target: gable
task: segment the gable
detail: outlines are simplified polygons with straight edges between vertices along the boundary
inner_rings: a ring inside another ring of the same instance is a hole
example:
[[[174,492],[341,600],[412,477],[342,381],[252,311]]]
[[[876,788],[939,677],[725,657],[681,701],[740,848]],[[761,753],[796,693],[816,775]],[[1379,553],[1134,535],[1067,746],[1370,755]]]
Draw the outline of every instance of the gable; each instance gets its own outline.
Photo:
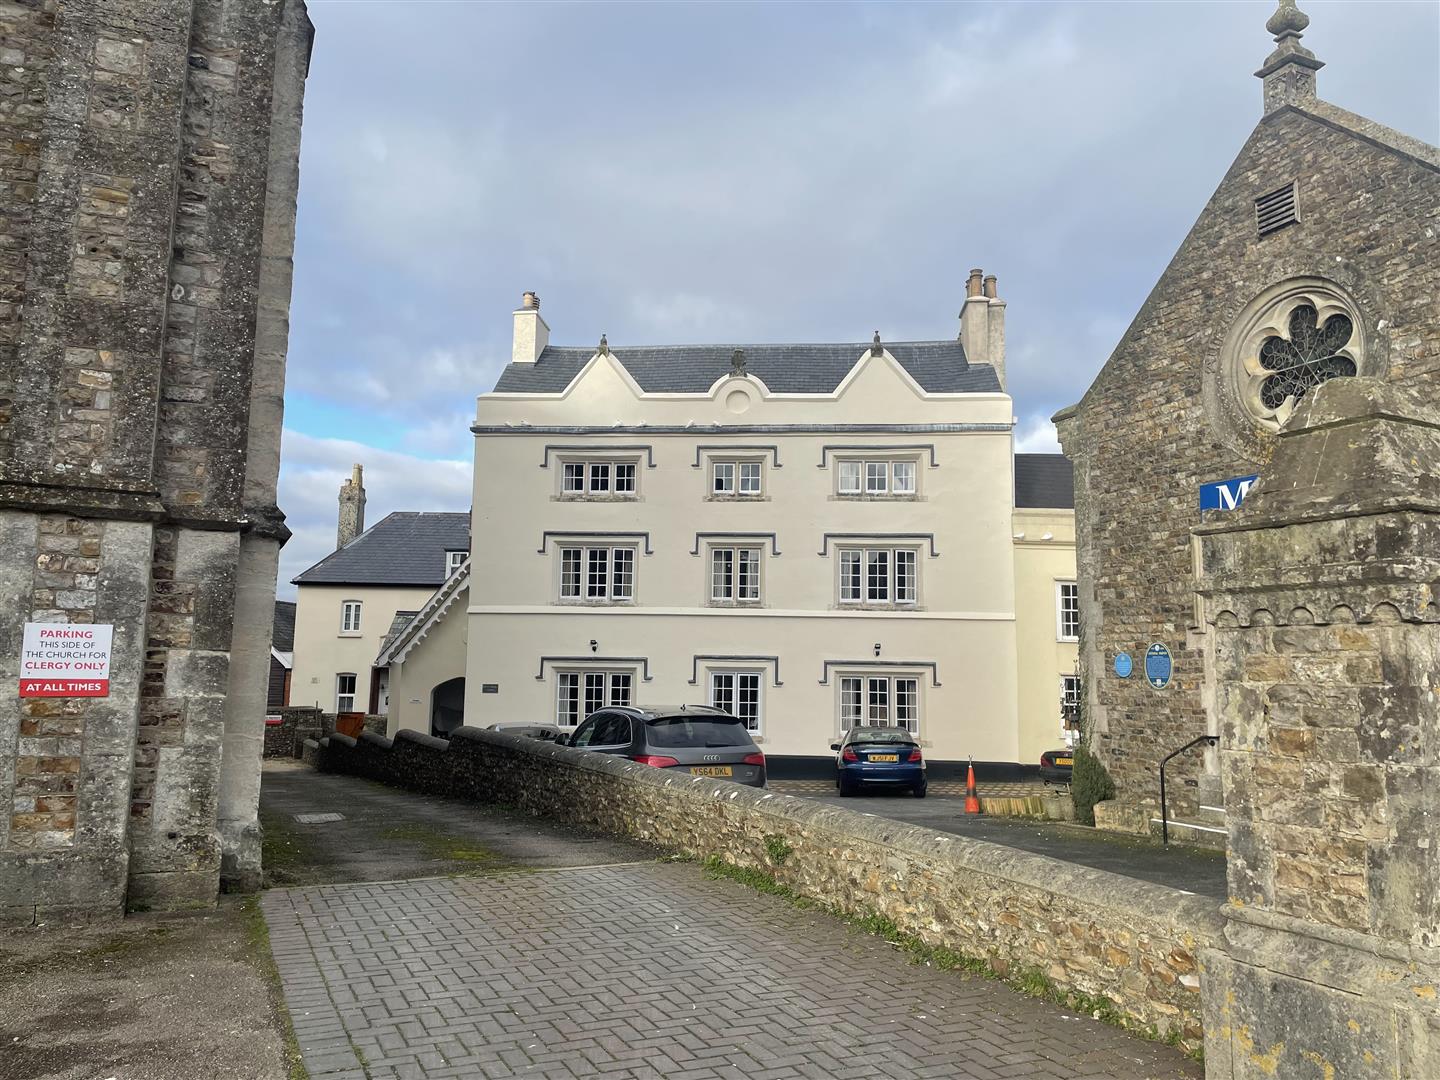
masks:
[[[1435,330],[1440,323],[1440,264],[1436,225],[1440,196],[1440,167],[1398,142],[1404,137],[1382,138],[1385,128],[1356,132],[1339,121],[1351,115],[1329,106],[1333,115],[1312,115],[1293,106],[1274,111],[1257,125],[1075,412],[1085,435],[1067,441],[1067,453],[1105,440],[1104,428],[1135,412],[1157,410],[1180,417],[1213,408],[1213,385],[1225,336],[1246,305],[1277,281],[1310,276],[1333,283],[1358,306],[1373,372],[1400,380],[1437,378]],[[1257,224],[1255,200],[1294,181],[1298,221],[1261,237]],[[1419,352],[1396,347],[1403,340],[1428,342]]]

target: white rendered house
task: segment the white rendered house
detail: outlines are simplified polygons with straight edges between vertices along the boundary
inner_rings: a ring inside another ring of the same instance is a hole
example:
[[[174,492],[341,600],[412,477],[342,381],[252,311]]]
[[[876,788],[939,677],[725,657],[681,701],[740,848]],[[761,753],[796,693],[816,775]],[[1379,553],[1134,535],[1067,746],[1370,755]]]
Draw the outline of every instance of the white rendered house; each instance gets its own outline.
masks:
[[[857,723],[907,725],[939,760],[1023,761],[1018,680],[1011,398],[1004,392],[1004,303],[977,270],[971,277],[960,338],[946,341],[815,345],[553,346],[533,293],[516,313],[513,356],[493,391],[477,399],[472,553],[465,575],[435,597],[379,661],[415,666],[429,635],[446,652],[465,647],[465,723],[478,726],[515,719],[573,725],[606,704],[709,702],[743,716],[768,755],[822,758],[841,729]],[[430,728],[423,691],[398,693],[392,727]],[[1059,743],[1058,700],[1045,707],[1036,746]],[[1057,686],[1052,650],[1039,661],[1045,686]]]

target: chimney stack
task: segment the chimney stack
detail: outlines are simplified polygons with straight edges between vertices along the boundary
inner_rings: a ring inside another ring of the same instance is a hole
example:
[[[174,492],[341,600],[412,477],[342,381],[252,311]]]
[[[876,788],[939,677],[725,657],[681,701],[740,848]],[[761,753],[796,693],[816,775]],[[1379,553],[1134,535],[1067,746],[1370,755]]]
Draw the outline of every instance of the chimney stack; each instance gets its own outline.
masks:
[[[967,282],[965,303],[961,315],[960,339],[969,363],[990,365],[994,368],[1002,391],[1006,391],[1005,354],[1005,301],[998,298],[996,275],[985,275],[982,269],[971,269]]]
[[[337,534],[337,550],[352,541],[364,531],[364,523],[366,496],[362,478],[363,468],[361,464],[356,463],[353,467],[352,477],[341,486],[339,494],[339,508]]]
[[[985,295],[989,304],[987,322],[988,335],[987,352],[990,363],[995,370],[1001,391],[1008,393],[1006,373],[1005,336],[1005,318],[1006,302],[997,296],[997,280],[995,275],[985,277]]]
[[[513,312],[514,328],[512,347],[512,363],[534,363],[548,344],[549,328],[539,313],[540,298],[534,291],[526,291],[522,297],[522,307]]]

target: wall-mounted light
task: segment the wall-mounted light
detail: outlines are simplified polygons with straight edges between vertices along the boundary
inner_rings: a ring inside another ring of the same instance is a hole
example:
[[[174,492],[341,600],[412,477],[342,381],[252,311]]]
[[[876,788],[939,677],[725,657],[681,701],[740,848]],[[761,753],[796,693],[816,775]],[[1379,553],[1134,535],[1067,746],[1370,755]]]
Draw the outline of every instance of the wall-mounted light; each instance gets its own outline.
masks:
[[[598,647],[598,643],[596,639],[590,639],[589,644],[592,653],[597,651]]]
[[[878,657],[881,655],[881,651],[882,647],[881,643],[877,642],[873,646],[875,656]]]

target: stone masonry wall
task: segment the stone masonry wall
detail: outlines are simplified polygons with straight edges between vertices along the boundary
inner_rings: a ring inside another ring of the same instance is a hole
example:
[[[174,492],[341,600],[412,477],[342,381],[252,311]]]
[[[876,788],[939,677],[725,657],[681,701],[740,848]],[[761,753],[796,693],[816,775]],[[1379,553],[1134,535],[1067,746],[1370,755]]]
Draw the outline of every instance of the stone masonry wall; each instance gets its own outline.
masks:
[[[1261,471],[1268,452],[1263,441],[1227,438],[1206,391],[1227,333],[1242,308],[1271,284],[1308,274],[1334,281],[1358,303],[1373,374],[1440,393],[1440,172],[1432,163],[1389,148],[1332,120],[1333,107],[1317,101],[1311,116],[1288,107],[1266,116],[1251,136],[1075,413],[1057,415],[1062,444],[1076,465],[1077,568],[1083,611],[1081,654],[1096,745],[1118,787],[1118,799],[1139,812],[1152,813],[1158,800],[1157,767],[1161,756],[1206,731],[1206,633],[1196,620],[1192,529],[1201,524],[1198,485]],[[1300,221],[1262,238],[1257,235],[1254,199],[1297,179]],[[1197,748],[1169,766],[1172,812],[1194,813],[1208,756]],[[1143,653],[1151,642],[1166,642],[1174,654],[1174,679],[1169,689],[1153,691],[1142,676]],[[1110,668],[1120,650],[1136,658],[1136,675],[1120,680]],[[1209,753],[1209,773],[1218,772],[1214,752]],[[1344,123],[1364,126],[1346,113]]]
[[[322,770],[349,773],[420,791],[505,803],[540,815],[584,824],[697,857],[717,856],[734,865],[762,869],[799,893],[855,913],[880,912],[928,943],[986,959],[1000,972],[1040,969],[1060,987],[1108,997],[1130,1018],[1196,1046],[1201,1036],[1199,951],[1216,944],[1220,921],[1216,903],[1159,886],[977,841],[726,782],[673,775],[628,761],[479,729],[461,728],[447,741],[404,730],[393,741],[368,733],[357,741],[335,734],[310,751]],[[768,837],[782,837],[793,852],[778,864],[766,851]]]
[[[273,470],[246,471],[253,452],[272,463],[278,454],[288,275],[292,237],[299,110],[310,41],[303,0],[34,0],[0,7],[0,541],[0,920],[33,921],[40,913],[115,914],[125,905],[176,906],[214,901],[227,842],[239,880],[259,872],[254,783],[240,786],[227,832],[218,827],[223,776],[247,763],[224,760],[223,739],[254,753],[245,774],[256,780],[263,725],[263,666],[257,668],[254,717],[228,716],[226,704],[247,690],[232,685],[231,650],[249,657],[268,653],[269,621],[248,620],[233,634],[236,594],[273,593],[275,548],[288,534],[274,502]],[[21,632],[25,621],[110,623],[115,630],[108,698],[21,699],[17,691]],[[265,324],[261,414],[249,416],[261,322]],[[285,118],[285,138],[271,147],[277,114]],[[241,559],[242,546],[259,540],[259,558]],[[253,841],[244,860],[234,850],[245,835]]]
[[[1440,423],[1432,395],[1369,378],[1337,379],[1313,391],[1284,431],[1269,469],[1235,518],[1203,533],[1202,592],[1214,636],[1223,774],[1227,792],[1228,874],[1227,956],[1209,958],[1207,1075],[1228,1080],[1259,1080],[1264,1076],[1431,1077],[1440,1075],[1440,859],[1434,831],[1440,803],[1440,703],[1435,692],[1440,659]]]

